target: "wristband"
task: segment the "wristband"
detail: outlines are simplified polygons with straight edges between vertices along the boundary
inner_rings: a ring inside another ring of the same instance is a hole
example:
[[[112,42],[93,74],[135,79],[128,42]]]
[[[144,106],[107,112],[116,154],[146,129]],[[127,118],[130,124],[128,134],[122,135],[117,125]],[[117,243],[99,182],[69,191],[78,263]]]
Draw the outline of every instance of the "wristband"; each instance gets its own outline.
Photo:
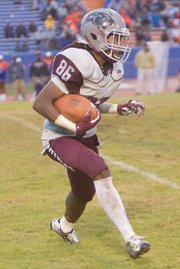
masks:
[[[66,118],[62,115],[59,115],[55,121],[54,123],[73,132],[76,133],[76,124]]]
[[[107,102],[103,103],[100,105],[101,112],[104,113],[113,114],[117,114],[118,113],[117,110],[117,104],[105,103]]]

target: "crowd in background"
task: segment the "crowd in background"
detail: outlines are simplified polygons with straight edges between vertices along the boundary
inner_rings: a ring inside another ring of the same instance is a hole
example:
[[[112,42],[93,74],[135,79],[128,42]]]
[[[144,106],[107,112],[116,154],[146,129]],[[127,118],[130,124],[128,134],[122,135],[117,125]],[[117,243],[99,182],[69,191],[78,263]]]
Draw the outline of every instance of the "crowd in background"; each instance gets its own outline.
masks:
[[[18,100],[19,96],[26,100],[26,94],[24,84],[26,68],[28,70],[30,79],[34,86],[34,93],[32,99],[37,95],[49,78],[50,74],[50,69],[53,59],[52,50],[59,50],[73,41],[76,40],[79,34],[79,26],[81,19],[87,11],[81,1],[77,0],[32,0],[32,10],[38,10],[42,23],[40,27],[36,22],[31,22],[27,27],[21,22],[17,25],[12,25],[9,20],[4,27],[4,34],[5,38],[18,38],[14,50],[15,52],[28,51],[28,46],[27,37],[36,40],[37,50],[42,51],[48,51],[43,58],[38,51],[35,61],[27,68],[22,62],[21,58],[13,56],[11,63],[5,62],[3,55],[0,55],[0,101],[6,100],[6,90],[5,88],[7,80],[6,75],[8,75],[9,81],[12,85],[14,93],[14,100]],[[151,33],[152,29],[162,29],[161,41],[169,41],[180,44],[180,1],[146,0],[106,0],[103,7],[111,8],[120,13],[123,17],[128,28],[136,33],[136,45],[140,45],[147,41],[151,41]],[[18,0],[13,4],[22,4],[22,1]]]
[[[48,45],[48,49],[60,49],[62,48],[76,39],[79,32],[79,26],[81,19],[87,11],[81,1],[77,0],[73,0],[69,1],[69,0],[62,1],[48,0],[44,1],[40,0],[34,0],[32,8],[38,10],[40,14],[41,21],[45,22],[41,27],[37,28],[38,37],[40,33],[41,37],[38,41],[39,48],[45,49]],[[48,35],[50,42],[45,40]]]
[[[151,30],[163,29],[161,41],[167,41],[171,40],[172,41],[180,44],[180,1],[175,1],[153,0],[126,0],[128,1],[120,0],[122,1],[116,0],[106,0],[104,6],[113,9],[117,11],[121,14],[125,21],[128,28],[136,33],[136,44],[138,45],[143,41],[151,41]]]
[[[27,93],[25,83],[26,71],[28,71],[30,80],[29,82],[33,84],[34,90],[34,94],[33,92],[32,100],[37,96],[44,86],[48,81],[50,77],[52,63],[54,58],[51,52],[47,51],[43,57],[40,51],[36,51],[35,60],[33,61],[27,66],[23,63],[22,58],[15,56],[17,55],[12,55],[12,58],[10,62],[8,62],[5,60],[3,55],[0,55],[0,102],[6,100],[6,91],[7,77],[11,85],[13,93],[13,101],[20,100],[26,100]]]
[[[105,0],[104,3],[104,7],[111,8],[115,10],[120,13],[123,17],[125,21],[128,28],[136,33],[136,45],[138,45],[142,42],[151,40],[151,29],[163,29],[161,40],[166,41],[170,40],[177,43],[180,43],[180,1],[148,0],[125,0]],[[80,1],[61,1],[49,0],[45,1],[39,0],[35,0],[36,4],[33,5],[33,7],[39,10],[41,15],[41,19],[44,20],[46,25],[48,24],[48,20],[54,20],[58,23],[52,26],[55,27],[61,42],[65,40],[69,41],[69,40],[75,39],[78,34],[79,23],[82,17],[87,11],[84,7]]]
[[[58,50],[77,39],[79,32],[79,24],[83,15],[88,11],[81,1],[77,0],[67,0],[63,1],[59,0],[32,0],[32,10],[38,10],[42,24],[40,26],[33,22],[26,26],[21,22],[15,27],[8,21],[4,27],[4,35],[6,38],[13,37],[21,38],[21,40],[16,43],[15,51],[28,51],[28,45],[26,41],[26,37],[30,37],[36,40],[37,45],[37,49],[46,50]],[[180,1],[148,0],[126,0],[128,1],[120,0],[106,0],[104,3],[104,7],[111,8],[120,13],[124,19],[128,28],[130,28],[131,32],[135,32],[136,45],[140,45],[146,41],[150,41],[152,37],[151,34],[153,30],[162,29],[161,40],[164,41],[171,41],[180,44]]]
[[[39,25],[35,22],[31,22],[27,27],[21,22],[17,25],[12,25],[9,20],[4,26],[4,38],[20,38],[15,47],[15,51],[28,51],[28,45],[26,41],[26,37],[28,37],[36,40],[37,49],[46,50],[58,50],[62,48],[76,39],[79,33],[79,24],[82,17],[87,11],[81,1],[77,0],[67,0],[63,1],[47,0],[33,0],[32,10],[38,10],[41,21],[41,24]]]

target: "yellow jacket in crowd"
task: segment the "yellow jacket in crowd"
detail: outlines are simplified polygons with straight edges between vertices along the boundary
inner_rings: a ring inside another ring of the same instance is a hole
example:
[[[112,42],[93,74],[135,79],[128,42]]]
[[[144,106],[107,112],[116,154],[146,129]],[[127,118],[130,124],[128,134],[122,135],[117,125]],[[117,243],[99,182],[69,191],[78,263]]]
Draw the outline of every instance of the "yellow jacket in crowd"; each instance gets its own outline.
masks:
[[[142,48],[136,55],[135,60],[135,64],[137,68],[153,68],[151,69],[155,68],[156,63],[155,56],[146,45],[143,50]]]
[[[50,30],[54,28],[55,26],[55,21],[52,15],[48,15],[45,21],[45,25],[48,30]]]

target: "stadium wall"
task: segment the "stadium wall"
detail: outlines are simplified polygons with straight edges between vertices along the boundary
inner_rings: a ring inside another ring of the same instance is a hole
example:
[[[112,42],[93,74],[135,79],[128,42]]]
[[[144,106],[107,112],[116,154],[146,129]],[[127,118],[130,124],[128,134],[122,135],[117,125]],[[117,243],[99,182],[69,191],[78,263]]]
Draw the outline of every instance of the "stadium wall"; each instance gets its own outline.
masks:
[[[180,46],[175,46],[177,47],[171,47],[169,48],[168,65],[167,76],[176,76],[180,67]],[[134,64],[134,59],[137,52],[142,47],[135,47],[137,48],[133,48],[129,58],[125,64],[124,63],[125,74],[125,78],[129,78],[128,79],[132,78],[136,78],[137,74],[137,70]],[[12,55],[15,55],[22,58],[22,61],[26,67],[26,82],[30,81],[29,80],[29,69],[30,65],[35,59],[35,52],[24,52],[20,53],[15,53]],[[11,61],[12,54],[4,54],[4,59],[8,61],[8,62]],[[56,51],[52,51],[53,55],[54,55],[58,52]],[[44,55],[44,53],[42,53],[42,58]],[[8,77],[7,80],[8,82]]]
[[[168,65],[167,76],[176,76],[180,67],[180,46],[175,46],[177,47],[171,47],[169,48]],[[125,77],[128,78],[136,78],[137,74],[137,70],[134,64],[134,59],[136,54],[141,48],[142,47],[137,47],[132,49],[130,56],[128,60],[125,64],[124,66],[125,72]]]

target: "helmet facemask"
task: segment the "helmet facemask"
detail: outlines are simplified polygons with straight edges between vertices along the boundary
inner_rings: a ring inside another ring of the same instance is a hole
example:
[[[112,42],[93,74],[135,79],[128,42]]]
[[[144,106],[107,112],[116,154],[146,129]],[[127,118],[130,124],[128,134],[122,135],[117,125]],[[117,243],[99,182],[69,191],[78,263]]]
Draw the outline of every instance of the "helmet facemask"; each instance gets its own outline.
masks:
[[[115,30],[111,30],[105,37],[105,42],[100,45],[99,50],[107,57],[114,61],[120,61],[123,63],[127,60],[131,51],[132,50],[128,47],[129,35],[129,30],[126,28],[125,28],[120,31]]]

